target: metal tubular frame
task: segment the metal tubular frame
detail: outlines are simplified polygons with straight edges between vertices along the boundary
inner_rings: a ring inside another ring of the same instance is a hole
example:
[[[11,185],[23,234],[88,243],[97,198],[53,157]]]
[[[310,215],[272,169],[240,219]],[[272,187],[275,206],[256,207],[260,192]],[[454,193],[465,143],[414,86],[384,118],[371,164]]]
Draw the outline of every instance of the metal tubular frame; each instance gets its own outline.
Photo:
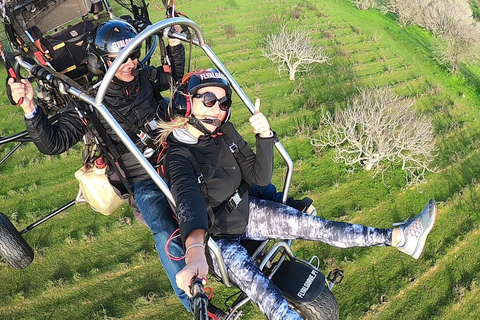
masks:
[[[175,206],[173,197],[167,185],[135,145],[106,108],[103,102],[107,88],[122,63],[134,49],[149,37],[153,35],[161,35],[164,29],[178,25],[186,26],[194,30],[198,38],[192,40],[192,43],[202,48],[207,55],[216,67],[220,71],[226,76],[232,87],[249,110],[253,114],[255,107],[223,64],[205,42],[202,30],[197,24],[190,20],[185,18],[172,18],[161,21],[149,26],[135,37],[120,53],[106,73],[102,82],[99,87],[95,99],[82,91],[67,84],[62,88],[66,94],[70,94],[85,102],[97,110],[121,140],[129,151],[133,154],[151,178],[165,195],[170,203]],[[293,163],[289,155],[279,141],[276,141],[275,146],[287,165],[287,171],[284,184],[283,202],[285,203],[287,198],[293,172]],[[229,280],[221,252],[214,240],[209,239],[208,243],[209,249],[215,254],[223,281],[226,286],[232,286]],[[284,248],[287,255],[292,256],[293,254],[288,244],[284,243],[281,245],[274,245],[261,264],[262,269],[269,259],[274,257],[279,248]],[[16,60],[22,67],[30,71],[34,66],[23,60],[22,56],[17,56]],[[174,32],[171,36],[186,42],[190,42],[186,35]]]

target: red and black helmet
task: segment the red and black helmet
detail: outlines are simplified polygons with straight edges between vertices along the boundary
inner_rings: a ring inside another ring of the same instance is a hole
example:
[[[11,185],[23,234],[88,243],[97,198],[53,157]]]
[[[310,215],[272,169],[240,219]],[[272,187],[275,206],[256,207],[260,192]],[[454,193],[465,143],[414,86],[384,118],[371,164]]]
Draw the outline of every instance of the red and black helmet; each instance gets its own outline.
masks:
[[[191,72],[184,76],[181,83],[180,90],[191,95],[195,94],[198,90],[204,87],[211,86],[217,86],[222,88],[226,91],[226,95],[231,98],[232,92],[230,85],[226,77],[222,73],[212,67],[207,69],[201,69]]]
[[[217,86],[224,89],[227,97],[232,98],[232,90],[228,81],[224,74],[213,68],[209,68],[207,69],[201,69],[191,72],[184,76],[180,85],[174,94],[172,106],[169,112],[170,116],[172,117],[176,115],[185,116],[191,116],[191,97],[200,89],[204,87]]]

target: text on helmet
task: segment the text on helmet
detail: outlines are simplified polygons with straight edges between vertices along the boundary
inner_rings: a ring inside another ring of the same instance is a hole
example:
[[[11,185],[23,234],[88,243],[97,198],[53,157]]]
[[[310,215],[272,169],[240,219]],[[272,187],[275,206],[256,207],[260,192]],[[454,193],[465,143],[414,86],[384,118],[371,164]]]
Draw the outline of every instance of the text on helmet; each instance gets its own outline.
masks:
[[[208,73],[203,73],[199,75],[201,80],[214,79],[221,79],[226,80],[225,76],[223,74],[216,72],[206,72]]]
[[[113,50],[117,50],[119,51],[125,47],[133,38],[127,38],[129,39],[125,39],[114,42],[111,45]]]

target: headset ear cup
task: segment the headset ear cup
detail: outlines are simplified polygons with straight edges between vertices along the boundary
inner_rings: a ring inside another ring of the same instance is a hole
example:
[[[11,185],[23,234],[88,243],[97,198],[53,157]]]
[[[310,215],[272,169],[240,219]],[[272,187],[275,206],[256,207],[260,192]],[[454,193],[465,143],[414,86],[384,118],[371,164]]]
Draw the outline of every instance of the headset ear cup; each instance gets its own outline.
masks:
[[[191,113],[191,106],[190,99],[189,95],[177,90],[175,92],[173,97],[172,110],[169,112],[171,117],[177,115],[189,117]]]
[[[87,66],[90,73],[97,76],[102,75],[106,72],[104,63],[102,62],[100,58],[95,55],[96,54],[89,53],[87,60]]]

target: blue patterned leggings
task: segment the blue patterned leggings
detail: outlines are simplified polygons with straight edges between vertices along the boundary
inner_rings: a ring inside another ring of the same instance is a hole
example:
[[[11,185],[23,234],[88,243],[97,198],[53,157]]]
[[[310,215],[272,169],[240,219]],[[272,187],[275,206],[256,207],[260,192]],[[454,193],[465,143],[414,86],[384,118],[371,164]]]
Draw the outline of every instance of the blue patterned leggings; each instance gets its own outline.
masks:
[[[247,228],[241,237],[234,239],[217,239],[216,241],[220,248],[231,280],[235,282],[240,289],[247,294],[252,301],[257,304],[263,313],[271,320],[282,320],[303,319],[290,307],[280,291],[258,268],[248,254],[247,250],[239,243],[243,239],[261,240],[272,239],[304,239],[324,242],[333,246],[342,248],[376,246],[391,246],[392,229],[380,229],[342,222],[331,221],[304,213],[280,203],[250,197],[250,214]],[[214,267],[219,275],[218,269],[214,260]]]

